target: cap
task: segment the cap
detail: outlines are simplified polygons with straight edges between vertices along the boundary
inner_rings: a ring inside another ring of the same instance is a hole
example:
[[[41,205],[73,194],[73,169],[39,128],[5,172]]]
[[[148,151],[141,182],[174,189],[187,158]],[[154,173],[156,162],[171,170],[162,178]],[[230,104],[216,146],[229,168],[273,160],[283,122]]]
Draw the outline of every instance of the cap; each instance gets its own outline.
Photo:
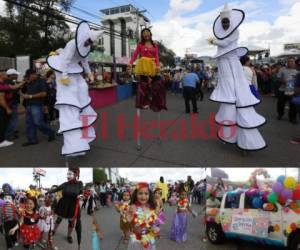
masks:
[[[11,68],[12,69],[9,69],[6,71],[6,75],[18,75],[21,73],[19,72],[15,69]]]

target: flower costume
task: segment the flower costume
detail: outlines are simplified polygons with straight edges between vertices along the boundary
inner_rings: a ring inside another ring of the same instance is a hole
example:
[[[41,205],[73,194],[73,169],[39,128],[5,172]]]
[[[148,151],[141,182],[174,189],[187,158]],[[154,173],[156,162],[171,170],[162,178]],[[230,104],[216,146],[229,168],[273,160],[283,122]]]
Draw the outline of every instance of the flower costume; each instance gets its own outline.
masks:
[[[130,236],[130,239],[127,250],[154,250],[156,249],[155,244],[155,239],[156,233],[154,232],[155,224],[157,217],[156,213],[154,209],[151,209],[143,210],[143,208],[139,206],[137,206],[133,216],[132,227],[132,232]]]
[[[238,47],[237,44],[239,37],[238,27],[244,20],[245,14],[242,10],[234,9],[230,10],[226,4],[224,9],[214,22],[213,30],[214,34],[217,39],[212,39],[210,42],[218,47],[218,51],[216,56],[218,67],[218,84],[209,98],[213,101],[221,103],[220,108],[215,117],[215,121],[221,126],[218,131],[218,138],[224,142],[236,144],[241,150],[258,150],[266,148],[266,144],[263,138],[257,128],[265,124],[266,119],[255,112],[254,106],[261,102],[252,94],[242,66],[238,58],[248,53],[248,49],[243,47]],[[230,26],[226,31],[222,28],[222,19],[230,19]]]
[[[127,221],[126,214],[129,210],[130,204],[129,206],[130,201],[123,201],[118,204],[117,203],[117,208],[120,213],[120,229],[124,232],[129,232],[131,227],[130,223]]]

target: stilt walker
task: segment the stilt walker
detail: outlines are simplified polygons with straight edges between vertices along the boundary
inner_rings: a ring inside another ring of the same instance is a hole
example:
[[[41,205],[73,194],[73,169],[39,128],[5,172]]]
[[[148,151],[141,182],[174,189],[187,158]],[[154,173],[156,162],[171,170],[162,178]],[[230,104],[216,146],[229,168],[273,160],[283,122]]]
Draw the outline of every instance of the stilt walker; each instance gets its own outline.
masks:
[[[158,112],[157,120],[159,129],[159,140],[161,135],[160,126],[160,112],[162,109],[166,109],[166,93],[165,86],[159,74],[160,70],[158,45],[152,40],[152,34],[150,29],[144,28],[141,32],[141,42],[137,46],[136,50],[135,50],[128,66],[128,70],[131,74],[132,70],[132,65],[140,55],[140,57],[134,69],[134,73],[138,78],[136,98],[136,104],[137,134],[137,150],[141,150],[141,131],[140,124],[141,114],[141,110],[149,108],[155,112]]]
[[[48,66],[55,71],[57,82],[57,101],[55,106],[59,111],[59,119],[60,125],[58,133],[63,134],[64,142],[61,154],[66,157],[66,165],[68,168],[68,157],[72,156],[85,155],[90,149],[89,143],[93,141],[96,137],[94,129],[92,126],[97,119],[97,114],[90,105],[91,103],[91,99],[88,92],[88,85],[81,74],[84,72],[88,75],[90,82],[94,82],[94,77],[89,66],[87,57],[91,49],[91,45],[102,36],[103,31],[91,31],[87,22],[83,21],[77,27],[75,38],[68,42],[65,48],[57,53],[50,55],[47,59]]]
[[[218,84],[210,98],[213,101],[221,103],[219,110],[215,117],[216,123],[220,125],[218,132],[218,138],[224,142],[236,144],[243,152],[248,151],[260,150],[266,148],[266,143],[257,128],[265,124],[267,119],[256,113],[254,106],[260,103],[260,100],[255,97],[251,92],[250,88],[241,64],[239,58],[247,53],[248,49],[244,47],[237,47],[239,36],[238,28],[245,18],[245,14],[242,10],[236,9],[230,9],[227,4],[216,19],[213,26],[213,31],[216,38],[209,38],[209,43],[217,46],[218,50],[216,57],[218,66]]]

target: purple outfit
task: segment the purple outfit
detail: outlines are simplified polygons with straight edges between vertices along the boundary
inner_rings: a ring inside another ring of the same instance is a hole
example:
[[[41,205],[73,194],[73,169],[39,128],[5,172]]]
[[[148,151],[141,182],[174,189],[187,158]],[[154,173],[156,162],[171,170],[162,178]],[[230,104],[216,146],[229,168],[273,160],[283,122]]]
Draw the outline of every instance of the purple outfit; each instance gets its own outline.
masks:
[[[171,240],[173,240],[179,243],[185,242],[187,239],[187,213],[185,212],[177,212],[174,216],[171,229]]]

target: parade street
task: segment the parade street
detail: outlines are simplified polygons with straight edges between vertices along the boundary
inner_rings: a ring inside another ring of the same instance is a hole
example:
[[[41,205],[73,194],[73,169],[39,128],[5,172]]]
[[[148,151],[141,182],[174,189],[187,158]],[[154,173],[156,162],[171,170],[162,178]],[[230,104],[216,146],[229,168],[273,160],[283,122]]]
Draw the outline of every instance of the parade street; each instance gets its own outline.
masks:
[[[76,232],[74,230],[72,235],[73,239],[73,244],[69,244],[67,241],[66,237],[67,233],[67,228],[68,224],[67,220],[63,220],[59,228],[54,237],[54,245],[58,247],[58,250],[70,250],[68,249],[76,250],[78,249]],[[81,214],[82,218],[81,217],[82,223],[82,234],[81,245],[80,250],[87,250],[92,249],[91,235],[92,235],[92,217],[87,215],[86,211],[83,210]],[[5,249],[1,247],[3,246],[4,248],[5,244],[4,237],[0,234],[0,250]],[[14,250],[20,250],[24,249],[22,245],[23,244],[19,244],[19,247],[14,248]],[[42,249],[44,249],[39,246],[38,245],[35,249],[37,250]]]
[[[224,250],[250,250],[254,249],[259,250],[283,250],[286,248],[277,248],[273,246],[261,245],[250,243],[248,242],[235,239],[233,240],[227,240],[224,244],[220,245],[215,245],[211,244],[208,240],[206,248],[208,250],[217,250],[221,249]]]
[[[150,130],[145,132],[147,138],[142,138],[142,147],[139,152],[136,147],[134,128],[135,124],[134,119],[136,112],[134,105],[134,97],[112,106],[106,107],[97,111],[100,117],[95,124],[97,131],[98,138],[92,145],[91,151],[85,156],[69,160],[76,162],[77,166],[93,167],[102,166],[107,167],[116,166],[131,167],[154,166],[167,167],[184,166],[207,167],[213,166],[232,167],[255,167],[260,166],[265,167],[278,166],[295,167],[299,163],[300,157],[298,152],[299,146],[291,144],[289,140],[299,135],[299,126],[289,123],[286,116],[281,120],[277,120],[276,107],[276,98],[264,96],[261,104],[255,107],[257,112],[267,118],[267,123],[259,129],[268,146],[265,150],[244,153],[234,145],[225,144],[216,138],[213,116],[218,110],[219,104],[208,100],[210,94],[206,93],[203,102],[198,101],[198,108],[199,112],[195,126],[191,125],[191,115],[184,113],[184,99],[179,95],[168,94],[167,99],[168,110],[161,112],[161,123],[164,131],[161,143],[155,138],[159,129],[151,129],[151,124],[145,124],[145,121],[152,122],[153,126],[157,125],[157,113],[148,110],[141,112],[142,119],[141,123],[143,127]],[[40,144],[27,147],[20,146],[26,141],[24,116],[22,114],[19,124],[19,130],[20,138],[16,140],[14,145],[1,149],[1,166],[31,166],[35,165],[60,166],[65,166],[65,158],[60,155],[62,143],[62,137],[57,137],[55,141],[49,143],[43,135],[39,134]]]
[[[190,213],[188,216],[188,220],[187,241],[180,244],[170,240],[170,232],[173,216],[175,212],[175,206],[171,207],[169,205],[165,205],[166,224],[161,226],[161,235],[159,240],[157,240],[157,245],[156,250],[202,250],[206,249],[205,247],[205,243],[202,243],[201,239],[201,235],[203,235],[203,228],[200,224],[203,220],[200,215],[194,219]],[[126,250],[126,246],[122,240],[122,236],[119,225],[119,215],[116,211],[114,207],[109,208],[105,207],[104,208],[100,207],[102,208],[96,213],[97,220],[102,230],[104,235],[104,239],[101,243],[101,250]],[[201,208],[199,205],[193,204],[191,208],[200,213]]]

